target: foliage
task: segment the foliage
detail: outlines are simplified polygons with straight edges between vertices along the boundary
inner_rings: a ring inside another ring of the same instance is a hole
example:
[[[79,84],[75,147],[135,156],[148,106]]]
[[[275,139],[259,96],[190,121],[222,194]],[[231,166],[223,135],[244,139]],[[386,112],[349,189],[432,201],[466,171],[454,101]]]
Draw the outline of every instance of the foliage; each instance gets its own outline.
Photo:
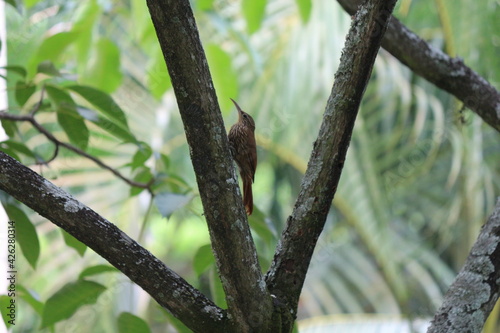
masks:
[[[1,121],[9,139],[0,143],[0,148],[23,163],[32,166],[121,227],[223,307],[225,301],[213,262],[196,184],[166,68],[144,1],[30,1],[6,6],[9,34],[7,75],[9,112],[18,115],[30,114],[59,141],[69,143],[121,173],[126,178],[146,185],[152,180],[150,187],[132,187],[80,154],[60,148],[26,122]],[[303,318],[334,313],[388,313],[422,317],[432,314],[468,251],[500,190],[498,134],[483,124],[479,118],[460,109],[456,101],[420,79],[386,53],[381,51],[356,125],[341,181],[325,232],[319,242],[304,289],[299,316]],[[256,119],[259,159],[255,188],[256,211],[250,220],[263,270],[267,269],[286,217],[291,211],[328,96],[350,19],[335,2],[289,1],[220,1],[200,0],[193,3],[219,100],[228,126],[236,119],[229,98],[234,98]],[[82,244],[30,212],[6,195],[1,196],[2,204],[23,235],[17,239],[24,257],[20,259],[20,297],[23,308],[16,331],[32,331],[49,326],[60,332],[79,325],[81,331],[146,331],[183,330],[182,325],[161,309]],[[467,64],[493,83],[499,83],[498,63],[500,22],[493,19],[499,5],[492,0],[473,5],[467,0],[439,6],[440,1],[401,1],[396,15],[419,34],[452,54],[462,56]],[[89,317],[96,325],[86,328]]]

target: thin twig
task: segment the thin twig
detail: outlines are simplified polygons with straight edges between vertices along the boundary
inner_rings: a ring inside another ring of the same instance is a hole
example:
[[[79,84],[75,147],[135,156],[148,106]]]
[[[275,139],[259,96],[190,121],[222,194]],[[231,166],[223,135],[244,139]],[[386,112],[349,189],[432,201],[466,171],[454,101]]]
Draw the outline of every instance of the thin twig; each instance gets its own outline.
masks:
[[[15,115],[2,111],[0,113],[0,119],[15,121],[25,121],[29,122],[50,141],[56,145],[56,150],[54,156],[49,161],[53,160],[57,154],[59,145],[79,155],[89,159],[102,168],[109,171],[129,185],[136,187],[147,189],[151,192],[151,186],[154,181],[154,177],[147,183],[141,183],[127,178],[115,169],[107,165],[97,158],[74,146],[70,144],[60,141],[41,125],[36,120],[32,115],[38,110],[40,103],[36,103],[39,106],[35,106],[29,115]]]

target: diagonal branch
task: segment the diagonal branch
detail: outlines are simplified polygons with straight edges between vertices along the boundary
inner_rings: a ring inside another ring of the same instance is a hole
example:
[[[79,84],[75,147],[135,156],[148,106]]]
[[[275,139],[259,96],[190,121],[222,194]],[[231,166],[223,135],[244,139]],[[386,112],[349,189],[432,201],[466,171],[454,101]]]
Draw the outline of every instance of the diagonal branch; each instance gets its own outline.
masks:
[[[323,228],[340,176],[358,109],[374,63],[388,20],[397,0],[372,0],[366,2],[354,19],[348,34],[330,97],[328,101],[319,134],[315,143],[292,215],[289,217],[271,267],[266,277],[269,289],[282,302],[286,304],[295,316],[298,299],[317,240]]]
[[[206,59],[199,36],[189,0],[168,0],[162,1],[148,0],[147,3],[170,75],[190,150],[191,157],[211,238],[212,246],[226,296],[229,313],[235,325],[235,331],[246,332],[257,326],[265,327],[270,320],[272,309],[271,298],[266,288],[257,258],[256,251],[248,224],[230,155],[228,141]]]
[[[458,332],[481,332],[487,317],[497,302],[500,294],[500,286],[498,282],[500,278],[500,197],[494,211],[482,229],[462,269],[444,297],[443,304],[436,313],[427,333]]]
[[[203,332],[223,332],[227,327],[227,318],[224,311],[219,308],[202,294],[114,225],[80,202],[44,178],[6,154],[0,151],[0,189],[8,193],[15,198],[51,221],[91,248],[98,254],[107,260],[147,292],[162,306],[168,310],[194,331]],[[35,195],[40,193],[44,195]]]
[[[451,94],[464,103],[464,105],[477,114],[487,123],[500,132],[500,92],[477,73],[465,65],[460,58],[452,58],[428,43],[412,32],[394,17],[391,17],[387,31],[381,45],[390,53],[417,74]],[[363,0],[337,0],[348,13],[353,15]]]

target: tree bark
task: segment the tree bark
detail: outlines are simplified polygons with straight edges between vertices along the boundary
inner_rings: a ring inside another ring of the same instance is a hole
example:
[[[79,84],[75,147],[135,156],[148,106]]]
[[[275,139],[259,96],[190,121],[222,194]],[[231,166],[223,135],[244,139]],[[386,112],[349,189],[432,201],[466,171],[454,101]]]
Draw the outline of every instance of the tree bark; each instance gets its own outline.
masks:
[[[383,36],[396,1],[375,0],[366,2],[357,13],[352,23],[341,58],[339,68],[335,76],[335,81],[326,108],[319,134],[314,146],[295,206],[292,214],[288,219],[270,269],[266,277],[270,291],[289,311],[295,319],[298,301],[312,255],[318,238],[323,229],[338,183],[351,137],[354,124],[362,97],[371,74],[372,68]]]
[[[494,211],[482,229],[477,240],[473,246],[467,259],[462,269],[444,297],[443,304],[437,312],[427,333],[460,333],[465,332],[480,333],[488,316],[497,302],[500,292],[500,197]]]
[[[208,66],[198,33],[189,0],[168,0],[162,1],[148,0],[147,2],[168,69],[177,100],[187,139],[211,239],[212,247],[226,297],[228,309],[235,331],[242,332],[258,331],[265,332],[270,326],[273,310],[271,297],[266,287],[243,205],[233,164],[230,153],[227,137]]]
[[[464,105],[477,114],[490,126],[500,132],[500,93],[490,83],[464,64],[461,58],[453,58],[428,43],[415,34],[392,15],[381,46],[414,72],[438,87],[448,92],[464,103]],[[363,0],[337,0],[340,4],[349,14],[354,15]]]
[[[0,189],[23,203],[60,227],[95,251],[147,292],[161,305],[182,321],[186,326],[196,332],[222,332],[227,330],[228,322],[227,314],[158,259],[114,225],[58,187],[6,154],[0,151]]]

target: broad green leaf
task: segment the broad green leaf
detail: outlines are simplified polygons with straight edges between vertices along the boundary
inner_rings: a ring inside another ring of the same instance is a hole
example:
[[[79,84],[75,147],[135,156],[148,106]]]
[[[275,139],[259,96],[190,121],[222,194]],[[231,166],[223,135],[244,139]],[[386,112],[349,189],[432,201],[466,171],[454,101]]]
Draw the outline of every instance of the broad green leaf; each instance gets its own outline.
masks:
[[[35,56],[32,60],[32,63],[37,64],[47,60],[57,63],[61,60],[60,58],[66,53],[67,47],[76,41],[78,37],[78,33],[72,32],[60,32],[45,39],[40,46]]]
[[[310,17],[312,6],[312,0],[296,0],[297,5],[299,10],[300,15],[303,22],[306,23],[308,22]]]
[[[90,120],[95,124],[109,133],[122,140],[125,142],[136,142],[137,140],[127,127],[123,127],[123,126],[119,124],[109,120],[102,116],[98,116],[98,120]]]
[[[37,66],[37,72],[39,73],[43,73],[52,76],[60,76],[60,72],[59,71],[51,61],[47,60],[42,62]]]
[[[260,29],[263,20],[265,15],[265,11],[267,0],[242,0],[242,9],[247,25],[247,30],[249,34],[253,34],[255,32]]]
[[[215,261],[210,244],[206,244],[208,245],[201,246],[197,251],[194,257],[193,262],[193,267],[195,271],[198,276],[205,272],[208,268],[215,264]]]
[[[12,140],[8,140],[0,143],[0,146],[6,145],[10,147],[10,148],[23,154],[30,157],[35,158],[35,156],[33,152],[23,143]]]
[[[24,67],[20,66],[4,66],[0,68],[3,68],[7,70],[7,71],[11,71],[18,74],[24,78],[26,78],[27,74],[27,70]]]
[[[0,119],[1,125],[5,131],[8,137],[13,137],[16,133],[18,130],[18,125],[17,127],[18,122],[2,119],[1,121]]]
[[[15,90],[15,94],[16,102],[21,106],[23,106],[27,101],[32,94],[36,91],[36,87],[33,83],[29,82],[21,81],[17,81],[16,84]]]
[[[146,2],[142,0],[131,0],[130,3],[131,8],[130,13],[131,24],[133,24],[134,28],[130,33],[132,38],[145,50],[150,50],[151,47],[154,47],[155,49],[159,49],[158,41],[154,27],[152,23],[148,8]],[[154,54],[151,52],[145,51],[149,54]]]
[[[151,331],[146,321],[141,318],[134,315],[128,312],[122,312],[119,316],[117,321],[118,329],[118,333],[147,333]]]
[[[163,308],[161,308],[163,314],[167,317],[170,324],[175,328],[176,332],[181,333],[192,333],[192,330],[191,330],[184,325],[181,321],[174,316],[168,311]]]
[[[90,86],[76,85],[72,85],[65,88],[72,90],[78,94],[94,106],[105,115],[112,120],[117,122],[124,128],[128,129],[127,119],[124,112],[108,93]]]
[[[85,119],[92,122],[102,129],[125,142],[135,142],[137,141],[134,135],[126,128],[122,125],[110,120],[104,116],[100,114],[98,114],[95,110],[80,106],[77,106],[77,110],[80,115]]]
[[[212,10],[213,8],[213,6],[214,0],[200,0],[196,1],[197,10],[205,11]]]
[[[10,297],[6,295],[0,295],[0,303],[1,309],[0,313],[7,328],[8,329],[13,326],[11,321],[14,320],[13,322],[15,325],[16,321],[16,313],[18,310],[18,303],[12,303],[16,301],[15,297]],[[11,308],[12,308],[15,307],[15,311],[13,309],[11,314]]]
[[[133,170],[144,165],[145,162],[150,158],[152,154],[152,150],[149,145],[143,142],[139,142],[139,147],[137,151],[134,155],[130,164]]]
[[[268,225],[265,220],[265,215],[259,210],[255,206],[254,212],[248,219],[251,229],[269,245],[273,245],[273,242],[276,238],[273,232]]]
[[[232,67],[231,57],[217,45],[213,44],[209,44],[206,48],[206,53],[215,88],[218,93],[219,99],[222,109],[228,109],[231,107],[232,103],[229,98],[235,98],[238,94],[238,82],[236,73]]]
[[[12,149],[9,146],[5,145],[3,147],[1,142],[0,144],[0,151],[1,151],[7,154],[15,159],[20,162],[21,162],[21,159],[17,153]]]
[[[9,219],[15,223],[15,234],[17,243],[20,245],[23,255],[33,268],[36,268],[36,264],[40,253],[40,247],[37,233],[35,228],[22,209],[12,204],[5,204],[4,207]]]
[[[154,54],[149,63],[147,69],[146,80],[148,87],[152,94],[154,98],[160,99],[165,92],[172,86],[168,72],[162,52],[159,46],[156,46]]]
[[[37,158],[33,152],[27,147],[22,143],[14,141],[15,140],[5,140],[7,141],[0,142],[0,151],[2,151],[21,162],[22,160],[18,154],[19,153],[23,154],[27,156],[36,160]]]
[[[165,217],[169,217],[172,213],[181,208],[191,201],[193,197],[192,195],[184,195],[173,193],[169,193],[163,192],[155,196],[155,203],[160,213]]]
[[[82,116],[78,113],[76,104],[68,93],[54,86],[47,85],[45,88],[49,98],[56,108],[58,122],[65,132],[71,143],[84,150],[87,148],[89,137],[89,132]]]
[[[118,48],[110,39],[102,37],[95,44],[93,48],[93,54],[91,54],[87,69],[81,74],[80,82],[87,85],[91,85],[109,93],[114,91],[121,84],[123,76],[120,69],[120,51]]]
[[[35,311],[38,315],[42,315],[44,304],[33,296],[30,291],[20,284],[17,284],[16,287],[17,291],[16,296],[18,296],[30,305]]]
[[[26,8],[28,9],[32,7],[37,4],[37,3],[41,1],[42,0],[23,0],[23,2]]]
[[[80,2],[78,7],[75,12],[72,18],[73,25],[72,28],[75,31],[80,32],[86,30],[92,30],[94,22],[96,21],[96,19],[101,12],[101,8],[99,5],[97,0],[89,0],[82,2]]]
[[[19,10],[18,6],[17,5],[16,0],[5,0],[6,3],[9,4],[14,7],[14,8]],[[1,44],[1,40],[0,42]]]
[[[145,184],[149,182],[153,177],[153,176],[149,168],[145,167],[141,167],[139,168],[138,168],[136,173],[134,177],[133,176],[134,181],[139,182]],[[134,196],[139,194],[140,193],[145,189],[143,188],[134,186],[130,188],[130,196]]]
[[[87,267],[81,272],[78,278],[80,279],[84,279],[86,277],[103,273],[110,272],[118,272],[120,271],[116,268],[112,266],[102,264],[104,265],[98,265]]]
[[[58,322],[69,318],[81,307],[88,304],[94,304],[101,293],[107,289],[104,286],[95,282],[83,280],[77,280],[76,282],[68,283],[59,290],[46,301],[42,316],[42,323],[40,328],[46,328]]]
[[[80,2],[78,7],[76,10],[72,20],[73,22],[72,31],[79,33],[79,37],[75,42],[75,50],[78,66],[78,72],[80,75],[86,72],[90,52],[92,49],[92,39],[94,31],[94,26],[98,18],[102,11],[102,9],[98,4],[96,0],[89,0]]]
[[[79,255],[83,257],[84,254],[87,248],[87,246],[71,235],[65,231],[66,230],[61,229],[65,243],[69,246],[73,248],[77,251]]]

